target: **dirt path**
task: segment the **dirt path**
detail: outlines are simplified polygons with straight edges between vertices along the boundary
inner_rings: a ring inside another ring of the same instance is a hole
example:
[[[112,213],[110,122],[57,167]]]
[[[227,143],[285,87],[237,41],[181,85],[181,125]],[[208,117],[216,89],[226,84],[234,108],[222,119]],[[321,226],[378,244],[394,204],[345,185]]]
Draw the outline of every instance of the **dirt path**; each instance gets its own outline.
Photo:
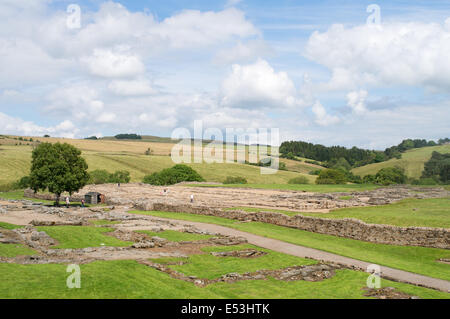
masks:
[[[301,246],[274,239],[267,238],[249,233],[218,225],[196,222],[155,217],[154,219],[166,220],[175,223],[181,223],[185,225],[191,225],[203,230],[219,233],[224,235],[237,236],[246,238],[250,244],[283,253],[305,258],[310,258],[322,261],[338,263],[350,267],[354,267],[359,269],[365,271],[371,263],[366,262],[334,254],[311,248]],[[388,267],[381,266],[381,275],[383,278],[439,290],[446,292],[450,292],[450,282],[445,280],[425,276]]]

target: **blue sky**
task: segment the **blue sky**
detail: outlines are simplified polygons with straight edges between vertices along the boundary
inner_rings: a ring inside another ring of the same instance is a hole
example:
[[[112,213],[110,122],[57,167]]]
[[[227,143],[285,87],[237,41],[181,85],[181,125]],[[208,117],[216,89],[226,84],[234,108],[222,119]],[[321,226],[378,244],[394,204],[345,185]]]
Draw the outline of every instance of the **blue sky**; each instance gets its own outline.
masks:
[[[279,128],[283,140],[292,139],[332,145],[356,146],[381,149],[407,138],[435,139],[449,136],[450,106],[450,3],[446,1],[213,1],[88,1],[37,0],[31,4],[25,0],[0,0],[0,91],[0,131],[4,134],[37,135],[47,134],[66,137],[105,136],[124,132],[168,136],[179,126],[191,129],[195,120],[202,120],[205,127],[231,128]],[[69,28],[67,22],[70,16],[66,9],[71,3],[80,6],[80,27]],[[366,7],[375,3],[381,11],[381,25],[368,25]]]

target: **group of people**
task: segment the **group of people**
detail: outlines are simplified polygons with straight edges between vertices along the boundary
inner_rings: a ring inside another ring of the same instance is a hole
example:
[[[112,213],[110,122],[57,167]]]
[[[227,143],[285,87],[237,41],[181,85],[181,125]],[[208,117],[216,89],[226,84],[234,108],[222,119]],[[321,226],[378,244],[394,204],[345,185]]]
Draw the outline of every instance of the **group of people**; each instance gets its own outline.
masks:
[[[68,196],[65,198],[66,206],[68,209],[70,206],[70,199]],[[81,207],[83,207],[84,209],[85,205],[85,201],[83,198],[81,201]]]

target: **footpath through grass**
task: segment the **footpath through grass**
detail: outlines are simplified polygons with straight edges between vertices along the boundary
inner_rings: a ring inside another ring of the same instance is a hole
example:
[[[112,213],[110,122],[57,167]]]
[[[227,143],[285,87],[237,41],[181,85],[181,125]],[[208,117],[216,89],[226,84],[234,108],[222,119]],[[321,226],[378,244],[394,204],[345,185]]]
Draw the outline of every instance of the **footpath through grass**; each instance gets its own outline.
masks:
[[[325,214],[301,212],[297,212],[282,210],[252,207],[236,207],[225,209],[228,210],[241,210],[249,212],[276,212],[291,216],[298,215],[337,219],[350,218],[354,218],[370,224],[383,224],[406,227],[414,226],[423,227],[450,228],[450,198],[439,198],[435,199],[405,199],[399,202],[387,205],[364,207],[357,207],[338,209]]]
[[[258,222],[240,223],[239,221],[213,216],[207,216],[184,213],[158,212],[132,211],[131,213],[141,214],[183,220],[201,222],[221,225],[262,236],[317,249],[360,260],[386,266],[446,280],[450,280],[450,265],[438,262],[436,261],[441,258],[450,258],[450,250],[432,248],[378,244],[334,236],[321,234],[280,226]]]

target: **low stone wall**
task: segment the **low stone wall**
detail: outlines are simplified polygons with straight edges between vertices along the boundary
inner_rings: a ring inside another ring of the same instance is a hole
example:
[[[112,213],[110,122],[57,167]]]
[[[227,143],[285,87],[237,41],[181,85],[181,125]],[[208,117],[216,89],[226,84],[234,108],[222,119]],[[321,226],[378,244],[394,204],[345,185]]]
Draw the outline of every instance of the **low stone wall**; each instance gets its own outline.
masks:
[[[171,201],[167,203],[142,199],[144,200],[134,201],[130,200],[109,198],[107,197],[105,202],[109,205],[128,205],[140,210],[188,213],[220,217],[243,221],[254,221],[261,222],[308,231],[376,243],[409,246],[417,246],[450,249],[450,230],[443,228],[413,227],[400,227],[388,225],[368,224],[356,219],[334,219],[297,215],[292,217],[280,213],[270,212],[247,212],[236,210],[231,211],[218,208],[212,208],[208,206],[198,206]],[[28,197],[49,200],[54,200],[54,194],[36,194],[31,190],[25,190],[25,196]],[[70,201],[81,201],[81,196],[71,196]]]
[[[184,204],[176,205],[164,203],[154,203],[147,201],[142,201],[135,204],[135,208],[143,210],[148,210],[191,213],[196,214],[214,216],[243,221],[254,221],[267,223],[319,233],[376,243],[409,246],[417,246],[450,249],[450,230],[443,228],[413,227],[400,227],[388,225],[368,224],[356,219],[332,219],[297,215],[292,217],[280,213],[270,212],[247,212],[235,210],[231,211],[199,206],[188,205]]]
[[[34,193],[34,191],[30,189],[26,189],[24,192],[24,196],[30,198],[53,201],[55,200],[55,196],[54,194],[46,193]],[[72,195],[73,196],[69,196],[70,203],[71,202],[80,202],[83,198],[82,196]],[[69,194],[65,195],[61,195],[60,201],[62,202],[65,201],[65,197]]]

